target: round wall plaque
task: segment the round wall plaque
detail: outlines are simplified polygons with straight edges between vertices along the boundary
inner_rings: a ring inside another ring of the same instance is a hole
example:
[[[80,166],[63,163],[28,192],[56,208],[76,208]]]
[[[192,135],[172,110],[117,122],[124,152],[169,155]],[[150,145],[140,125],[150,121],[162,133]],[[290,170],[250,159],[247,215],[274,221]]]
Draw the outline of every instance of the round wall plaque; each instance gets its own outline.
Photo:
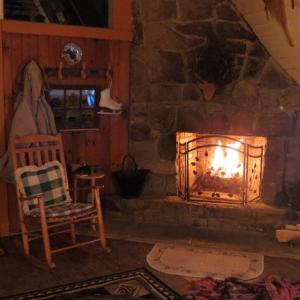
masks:
[[[63,48],[61,56],[65,60],[67,64],[72,65],[74,65],[80,62],[82,58],[82,49],[77,45],[73,43],[67,43]]]

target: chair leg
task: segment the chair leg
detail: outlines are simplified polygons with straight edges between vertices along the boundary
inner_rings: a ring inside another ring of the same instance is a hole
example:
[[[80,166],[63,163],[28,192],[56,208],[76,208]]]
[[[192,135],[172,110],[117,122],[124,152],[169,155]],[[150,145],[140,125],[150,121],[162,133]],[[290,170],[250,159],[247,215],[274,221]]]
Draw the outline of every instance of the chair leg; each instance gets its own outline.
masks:
[[[45,257],[47,263],[50,269],[55,267],[55,263],[53,262],[52,257],[50,245],[49,235],[47,222],[44,207],[44,203],[41,204],[42,201],[39,201],[40,207],[40,219],[42,231],[43,241]]]
[[[29,243],[28,232],[24,223],[21,223],[21,229],[22,239],[23,247],[25,255],[30,255],[30,247]]]
[[[99,233],[100,242],[102,247],[106,249],[107,248],[106,241],[104,225],[103,218],[101,203],[100,197],[99,190],[93,190],[95,198],[95,205],[97,213],[97,217]]]
[[[76,239],[75,228],[75,224],[70,224],[70,231],[71,243],[74,244],[76,243]]]

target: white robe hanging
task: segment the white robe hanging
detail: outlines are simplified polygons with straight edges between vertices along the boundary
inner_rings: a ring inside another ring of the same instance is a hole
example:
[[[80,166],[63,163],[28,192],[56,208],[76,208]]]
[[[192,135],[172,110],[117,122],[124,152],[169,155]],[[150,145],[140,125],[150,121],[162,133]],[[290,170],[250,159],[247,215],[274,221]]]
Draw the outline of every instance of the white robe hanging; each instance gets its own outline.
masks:
[[[24,67],[24,90],[17,95],[17,100],[15,106],[15,110],[10,130],[9,137],[17,137],[36,134],[42,134],[55,135],[57,132],[53,113],[45,98],[44,92],[45,88],[42,71],[40,67],[36,61],[32,60]],[[0,159],[0,178],[8,182],[14,182],[12,171],[12,168],[9,157],[9,150]]]

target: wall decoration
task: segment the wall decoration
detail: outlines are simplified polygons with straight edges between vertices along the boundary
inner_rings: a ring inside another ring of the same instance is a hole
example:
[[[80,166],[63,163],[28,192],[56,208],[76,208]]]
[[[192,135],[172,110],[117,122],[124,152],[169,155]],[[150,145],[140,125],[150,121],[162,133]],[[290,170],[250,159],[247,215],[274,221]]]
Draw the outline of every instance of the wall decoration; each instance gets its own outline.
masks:
[[[294,47],[294,42],[288,27],[287,16],[285,2],[285,0],[262,0],[264,1],[267,18],[269,18],[269,13],[273,16],[283,29],[286,36],[291,47]],[[291,0],[292,2],[292,8],[295,8],[295,0]]]
[[[78,63],[82,60],[82,54],[83,56],[82,50],[79,46],[73,43],[67,43],[63,48],[61,55],[65,62],[70,65],[74,65]]]
[[[56,125],[58,129],[62,130],[67,129],[87,129],[96,127],[96,110],[99,97],[99,92],[98,88],[94,87],[60,87],[58,86],[51,89],[49,96],[50,105],[54,113]]]
[[[224,86],[234,80],[234,58],[230,50],[226,45],[225,41],[215,36],[209,38],[207,43],[205,47],[201,48],[196,54],[194,58],[192,71],[196,79],[198,86],[201,90],[204,96],[205,100],[211,100],[217,88]]]

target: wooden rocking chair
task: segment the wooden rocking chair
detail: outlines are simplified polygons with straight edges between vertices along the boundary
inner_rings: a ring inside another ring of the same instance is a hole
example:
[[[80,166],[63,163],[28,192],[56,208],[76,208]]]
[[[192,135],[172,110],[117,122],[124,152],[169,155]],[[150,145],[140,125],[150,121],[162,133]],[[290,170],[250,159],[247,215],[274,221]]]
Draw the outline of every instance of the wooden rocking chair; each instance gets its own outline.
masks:
[[[25,254],[30,260],[38,261],[38,259],[30,255],[30,241],[42,238],[44,247],[44,253],[47,265],[51,268],[55,267],[52,257],[52,254],[97,242],[104,248],[107,249],[100,197],[99,187],[91,186],[93,203],[74,203],[70,197],[61,135],[56,136],[38,135],[34,135],[16,138],[11,138],[10,143],[11,156],[16,184],[16,189],[18,204],[21,234],[22,234],[23,247]],[[95,224],[98,224],[99,236],[88,241],[82,242],[76,242],[75,227],[75,223],[89,221],[95,231]],[[63,233],[70,233],[70,244],[66,246],[56,249],[52,249],[50,242],[50,238],[54,235]]]

